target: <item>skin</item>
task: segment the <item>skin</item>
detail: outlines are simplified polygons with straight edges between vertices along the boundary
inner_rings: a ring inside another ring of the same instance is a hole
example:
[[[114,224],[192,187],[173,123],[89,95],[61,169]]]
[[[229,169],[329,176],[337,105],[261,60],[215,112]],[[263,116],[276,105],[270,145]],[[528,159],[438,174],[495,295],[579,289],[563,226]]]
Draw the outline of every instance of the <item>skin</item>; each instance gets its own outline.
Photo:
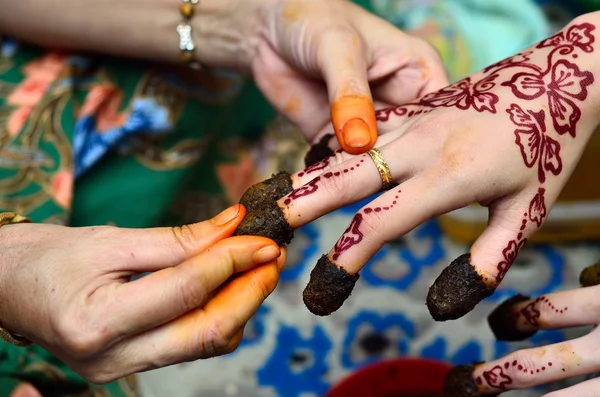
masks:
[[[349,153],[357,154],[366,152],[374,146],[378,135],[374,106],[380,107],[403,103],[447,85],[447,77],[440,59],[435,50],[423,40],[403,33],[387,22],[346,0],[319,2],[311,0],[201,0],[197,6],[192,23],[197,58],[206,67],[232,69],[254,78],[259,88],[272,105],[301,129],[309,141],[315,141],[333,127],[340,146]],[[179,62],[178,39],[175,29],[180,20],[177,3],[169,0],[98,0],[91,5],[67,0],[26,0],[18,2],[0,0],[4,11],[0,17],[0,32],[44,46],[74,50],[82,50],[170,63]]]
[[[495,290],[530,235],[540,227],[574,168],[588,140],[598,125],[597,107],[600,99],[596,75],[600,68],[595,51],[600,13],[591,13],[576,19],[558,35],[535,45],[507,61],[493,65],[461,82],[398,108],[383,109],[378,114],[380,136],[377,145],[387,162],[394,180],[399,185],[381,195],[361,209],[328,255],[331,260],[351,274],[357,274],[368,261],[386,242],[399,238],[430,218],[477,202],[489,208],[489,225],[471,248],[467,264],[477,276],[473,282],[484,283],[485,289],[475,301],[468,295],[462,295],[463,284],[436,282],[436,293],[440,296],[453,296],[453,307],[447,308],[441,320],[460,318],[475,306],[481,299]],[[342,151],[320,163],[292,176],[295,191],[278,201],[292,227],[296,228],[340,207],[366,198],[381,190],[382,182],[369,155],[352,156]]]
[[[134,372],[229,352],[238,344],[244,323],[276,284],[278,270],[285,256],[264,259],[259,271],[251,258],[261,244],[274,244],[265,238],[241,237],[220,241],[231,234],[243,215],[227,226],[205,235],[208,223],[181,228],[134,231],[112,228],[69,229],[46,225],[17,225],[0,229],[0,318],[7,328],[22,334],[51,351],[88,380],[102,383]],[[205,67],[231,69],[252,77],[267,99],[303,131],[309,141],[316,141],[333,127],[339,144],[350,153],[365,153],[375,144],[377,135],[374,108],[413,100],[448,83],[439,55],[424,41],[405,34],[388,23],[345,0],[318,2],[311,0],[201,0],[196,7],[192,23],[197,58]],[[176,27],[181,19],[176,2],[169,0],[99,0],[92,3],[65,0],[19,1],[0,0],[0,33],[44,47],[70,52],[81,51],[152,61],[175,69],[180,65]],[[156,271],[155,275],[128,284],[123,277],[143,271]],[[239,288],[219,288],[234,273],[243,275],[230,282]],[[35,283],[43,293],[33,295],[30,286]],[[156,298],[171,288],[171,299]],[[209,292],[219,289],[219,294],[207,302]],[[76,318],[84,324],[76,327],[68,318]],[[176,288],[191,295],[176,296]],[[118,351],[127,351],[128,358],[120,357]],[[84,299],[86,291],[93,299]]]
[[[595,326],[589,334],[576,339],[538,348],[519,350],[497,360],[477,365],[471,374],[482,395],[493,394],[510,390],[525,389],[551,382],[570,378],[575,376],[592,374],[600,370],[600,360],[596,352],[596,347],[600,341],[600,331],[597,327],[600,310],[596,297],[600,291],[600,286],[592,286],[569,291],[554,293],[516,304],[512,308],[516,316],[516,328],[522,331],[529,331],[541,329],[561,329],[584,326]],[[595,379],[565,389],[546,394],[545,397],[559,397],[586,395],[595,395],[600,392],[600,383]]]
[[[54,354],[87,380],[96,383],[105,383],[130,374],[176,363],[215,356],[233,351],[241,340],[245,324],[275,287],[286,257],[285,250],[264,237],[246,236],[230,237],[245,215],[245,208],[238,204],[226,210],[211,220],[179,228],[123,229],[112,227],[69,228],[51,225],[21,224],[0,227],[0,238],[5,248],[1,253],[0,289],[3,295],[22,299],[1,299],[0,316],[5,327],[25,337]],[[132,275],[153,272],[139,280],[129,281]]]

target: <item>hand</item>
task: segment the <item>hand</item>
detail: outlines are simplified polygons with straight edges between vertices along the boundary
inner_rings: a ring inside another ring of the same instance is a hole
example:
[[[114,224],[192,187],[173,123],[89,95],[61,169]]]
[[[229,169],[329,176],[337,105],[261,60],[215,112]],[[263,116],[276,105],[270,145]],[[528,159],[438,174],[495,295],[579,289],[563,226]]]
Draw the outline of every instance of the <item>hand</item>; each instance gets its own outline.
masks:
[[[377,130],[373,100],[378,107],[401,104],[442,87],[448,82],[442,62],[436,51],[423,40],[403,33],[392,25],[347,0],[316,1],[312,0],[241,0],[233,3],[219,20],[227,34],[207,36],[199,47],[205,54],[206,62],[222,66],[236,66],[242,69],[249,67],[259,88],[276,109],[286,116],[302,130],[310,141],[316,141],[327,131],[331,119],[341,147],[349,153],[364,153],[373,147],[377,138]],[[236,46],[227,41],[227,46],[221,37],[244,37],[243,43]],[[212,26],[220,24],[216,22],[204,22]],[[235,26],[237,34],[230,33]],[[224,54],[215,59],[217,53]]]
[[[596,72],[599,68],[596,53],[598,29],[594,25],[600,17],[597,13],[580,17],[555,36],[464,80],[403,106],[378,111],[380,137],[377,144],[398,186],[384,193],[359,211],[327,257],[351,275],[356,275],[367,262],[384,244],[405,234],[429,218],[475,203],[489,207],[489,223],[468,254],[461,256],[442,272],[430,290],[427,300],[428,308],[435,319],[440,321],[459,318],[471,310],[480,301],[494,292],[529,236],[543,224],[552,206],[576,165],[586,144],[599,122],[597,111],[600,100]],[[369,155],[354,156],[344,153],[337,154],[293,176],[295,190],[278,201],[291,227],[296,228],[335,209],[368,197],[381,189],[382,181]]]
[[[0,228],[2,247],[0,274],[0,319],[6,328],[29,339],[51,352],[86,379],[95,383],[105,383],[130,374],[182,362],[233,352],[241,340],[245,324],[275,287],[285,258],[285,251],[266,238],[245,236],[228,238],[245,215],[244,206],[235,205],[209,221],[179,228],[125,229],[110,227],[69,228],[42,224],[19,224]],[[145,272],[154,272],[133,282],[129,277]]]
[[[600,342],[600,331],[597,327],[600,317],[600,308],[596,302],[600,287],[598,278],[600,263],[589,267],[581,274],[590,273],[592,283],[582,283],[586,288],[549,294],[532,299],[519,295],[509,299],[496,308],[489,318],[489,324],[498,340],[517,341],[529,338],[540,329],[562,329],[570,327],[594,326],[590,333],[580,338],[552,345],[517,351],[497,360],[491,362],[457,366],[447,376],[443,395],[448,397],[494,395],[505,391],[529,388],[582,375],[590,375],[598,371],[597,347]],[[546,394],[545,397],[591,396],[600,395],[600,379],[596,378],[559,391]]]

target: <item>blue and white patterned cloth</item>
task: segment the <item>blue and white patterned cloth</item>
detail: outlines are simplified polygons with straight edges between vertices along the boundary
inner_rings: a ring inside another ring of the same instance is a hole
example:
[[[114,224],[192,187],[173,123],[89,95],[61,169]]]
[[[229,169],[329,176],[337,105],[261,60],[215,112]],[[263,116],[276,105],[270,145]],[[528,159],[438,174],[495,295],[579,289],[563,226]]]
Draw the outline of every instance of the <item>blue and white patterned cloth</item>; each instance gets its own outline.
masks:
[[[583,330],[551,331],[540,332],[526,342],[512,343],[496,342],[488,326],[486,316],[498,303],[516,292],[536,296],[554,291],[578,287],[579,271],[600,257],[600,245],[550,246],[526,247],[496,293],[461,320],[439,323],[432,320],[425,305],[425,299],[428,288],[443,268],[454,258],[467,251],[468,247],[455,244],[443,235],[435,220],[429,221],[400,240],[384,247],[363,270],[354,292],[339,311],[327,317],[316,317],[305,308],[301,295],[310,273],[320,255],[329,251],[351,220],[353,214],[365,203],[359,203],[330,214],[297,231],[295,239],[289,247],[289,263],[276,290],[247,327],[244,341],[238,350],[231,355],[172,367],[142,375],[141,382],[147,397],[177,396],[214,397],[234,396],[247,397],[320,397],[335,383],[348,374],[370,363],[390,358],[411,356],[428,357],[458,364],[495,359],[517,349],[554,343],[582,334]],[[538,389],[527,392],[512,392],[507,396],[538,396],[543,393]],[[550,385],[550,389],[565,387],[563,383]]]

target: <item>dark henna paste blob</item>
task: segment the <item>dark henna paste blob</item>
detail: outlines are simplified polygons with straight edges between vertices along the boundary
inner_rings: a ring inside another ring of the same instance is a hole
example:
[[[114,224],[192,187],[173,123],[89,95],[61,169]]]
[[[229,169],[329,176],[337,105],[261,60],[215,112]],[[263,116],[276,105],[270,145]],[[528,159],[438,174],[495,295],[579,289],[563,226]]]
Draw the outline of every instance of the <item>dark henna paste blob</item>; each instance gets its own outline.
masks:
[[[450,370],[446,376],[443,387],[443,397],[483,397],[484,395],[478,392],[478,387],[475,380],[473,378],[473,372],[476,365],[481,364],[480,362],[471,364],[455,366]]]
[[[247,213],[244,219],[235,231],[233,236],[246,235],[263,236],[271,239],[280,245],[289,244],[293,238],[293,230],[289,225],[282,210],[277,203],[278,200],[293,191],[291,177],[288,172],[282,171],[268,179],[249,188],[240,199],[240,203],[245,206]]]
[[[587,267],[581,272],[580,276],[579,281],[582,287],[588,287],[598,285],[600,284],[600,262],[595,264]]]
[[[328,255],[323,255],[318,261],[315,267],[311,272],[310,279],[303,293],[303,300],[306,306],[313,314],[321,316],[326,316],[334,312],[340,308],[345,300],[350,296],[355,284],[360,276],[350,274],[329,259]]]
[[[523,331],[518,329],[517,325],[518,315],[514,310],[514,305],[526,301],[530,300],[530,298],[520,294],[516,294],[516,295],[506,300],[495,309],[491,313],[488,317],[488,323],[497,340],[502,341],[521,341],[532,337],[537,331],[536,329],[529,331]]]
[[[334,134],[326,134],[321,138],[319,142],[311,146],[310,149],[305,156],[305,166],[309,167],[317,163],[334,154],[333,150],[328,146],[329,141],[334,137]]]
[[[463,316],[472,310],[479,302],[492,294],[494,290],[487,286],[482,277],[478,274],[470,263],[470,253],[461,255],[457,258],[447,267],[443,270],[429,290],[427,298],[427,305],[431,315],[437,321],[444,321],[457,319]]]

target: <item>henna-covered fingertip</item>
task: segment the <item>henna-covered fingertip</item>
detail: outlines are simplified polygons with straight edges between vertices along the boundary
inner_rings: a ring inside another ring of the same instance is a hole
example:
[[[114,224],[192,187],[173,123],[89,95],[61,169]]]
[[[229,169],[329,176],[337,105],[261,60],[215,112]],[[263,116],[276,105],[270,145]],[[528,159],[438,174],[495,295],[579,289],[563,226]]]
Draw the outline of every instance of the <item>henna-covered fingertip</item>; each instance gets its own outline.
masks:
[[[530,297],[519,294],[517,294],[505,301],[492,311],[488,317],[488,323],[497,340],[502,341],[520,341],[525,340],[533,336],[538,330],[523,331],[518,329],[518,315],[513,308],[516,304],[530,300]]]
[[[273,240],[279,245],[289,244],[292,240],[294,234],[293,230],[288,223],[284,213],[277,203],[278,200],[293,191],[291,176],[287,171],[282,171],[268,179],[254,185],[247,190],[240,200],[240,203],[245,206],[247,212],[245,217],[233,234],[234,236],[243,235],[250,235],[267,237]]]
[[[478,387],[473,377],[473,373],[475,366],[481,364],[481,362],[476,362],[472,364],[461,365],[453,367],[446,376],[443,386],[443,397],[483,397],[484,395],[479,392]]]
[[[447,267],[442,271],[429,290],[426,303],[430,313],[435,321],[444,321],[458,319],[471,311],[479,302],[492,294],[494,290],[488,286],[482,276],[478,274],[470,262],[471,255],[469,253],[461,255],[457,258]]]
[[[328,157],[332,156],[334,153],[332,149],[328,145],[330,141],[335,135],[330,133],[325,135],[315,144],[311,146],[305,157],[305,166],[309,167],[323,160]]]
[[[600,262],[592,265],[585,268],[580,274],[579,282],[582,287],[589,287],[597,285],[600,285]]]
[[[349,297],[356,283],[360,276],[351,274],[341,267],[331,261],[327,255],[323,255],[318,261],[315,267],[311,272],[310,279],[303,293],[303,300],[309,311],[318,316],[327,316],[339,309],[347,298]]]

